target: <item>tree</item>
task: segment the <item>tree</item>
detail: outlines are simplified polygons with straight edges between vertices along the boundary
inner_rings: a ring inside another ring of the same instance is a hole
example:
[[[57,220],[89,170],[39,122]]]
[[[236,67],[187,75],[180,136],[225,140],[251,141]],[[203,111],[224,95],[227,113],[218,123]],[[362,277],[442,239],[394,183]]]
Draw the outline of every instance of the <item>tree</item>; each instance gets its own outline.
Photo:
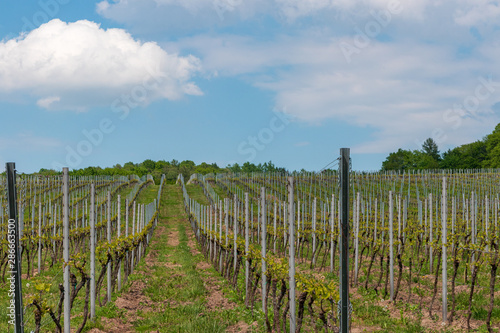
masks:
[[[39,174],[48,176],[52,176],[61,174],[63,172],[59,172],[52,169],[49,169],[41,168],[38,173]],[[5,174],[5,172],[1,173],[4,174]]]
[[[70,170],[71,175],[87,176],[100,175],[130,175],[134,174],[140,177],[150,173],[158,184],[162,174],[166,174],[166,181],[169,183],[174,183],[181,172],[186,180],[194,173],[206,174],[211,173],[215,174],[225,172],[241,172],[242,168],[236,163],[227,167],[222,169],[215,163],[210,164],[203,162],[198,165],[193,161],[187,160],[180,162],[173,160],[169,162],[162,160],[156,162],[150,159],[147,159],[139,164],[128,162],[122,165],[116,164],[112,167],[101,168],[92,166],[80,169]],[[262,165],[256,166],[255,164],[247,162],[243,166],[251,172],[262,172]],[[56,173],[53,170],[41,169],[39,173],[48,174]],[[276,167],[270,162],[263,165],[269,169]],[[285,168],[276,168],[276,170],[280,170],[286,172]]]
[[[414,162],[415,160],[415,155],[413,151],[400,149],[396,152],[390,153],[386,160],[382,164],[382,171],[391,170],[397,170],[414,169],[416,166]]]
[[[258,167],[254,164],[247,161],[242,165],[241,170],[242,172],[247,173],[257,172],[259,171]]]
[[[142,162],[142,166],[143,166],[150,172],[155,169],[156,162],[150,159],[147,159]]]
[[[129,170],[133,170],[135,168],[135,164],[132,162],[126,162],[123,166],[124,169]]]
[[[477,141],[472,143],[463,145],[443,153],[443,157],[440,163],[440,167],[446,169],[475,169],[483,167],[486,161],[488,156],[485,141]]]
[[[263,164],[263,171],[266,172],[272,172],[276,171],[276,167],[275,166],[272,162],[273,161],[269,161],[269,162]]]
[[[455,147],[457,148],[451,149],[443,153],[443,157],[441,161],[440,162],[440,167],[444,169],[458,169],[462,168],[463,162],[463,155],[458,148],[459,147]]]
[[[163,168],[167,166],[168,164],[169,166],[169,162],[167,162],[163,160],[160,160],[155,163],[155,169],[157,170],[161,170],[159,171],[163,170]]]
[[[415,150],[417,151],[414,151],[414,165],[416,169],[438,169],[439,167],[439,162],[432,156],[424,152],[419,151]]]
[[[279,173],[283,173],[284,174],[289,172],[285,169],[287,168],[281,167],[277,167],[275,171]]]
[[[165,175],[166,175],[166,179],[169,183],[173,183],[176,181],[179,174],[178,169],[172,166],[167,167],[167,171],[164,171]]]
[[[178,169],[183,175],[185,179],[189,179],[189,178],[193,172],[196,165],[193,161],[189,160],[185,160],[178,164]],[[173,163],[172,164],[173,166],[177,166]]]
[[[220,171],[220,169],[217,165],[216,163],[209,164],[205,162],[202,162],[202,163],[194,168],[194,172],[197,173],[199,173],[205,175],[210,173],[214,173],[214,174]]]
[[[399,149],[398,152],[391,153],[382,164],[382,170],[401,170],[406,168],[427,169],[434,169],[438,168],[449,169],[467,169],[490,168],[500,168],[500,124],[497,124],[493,132],[481,140],[450,149],[443,153],[442,157],[440,156],[437,144],[432,138],[429,138],[423,143],[421,151],[410,151]]]
[[[431,138],[427,138],[424,142],[422,146],[422,151],[426,154],[431,157],[438,162],[441,158],[439,152],[437,143]]]
[[[489,168],[500,168],[500,124],[498,124],[492,133],[486,136],[484,140],[487,153],[487,159],[483,162],[483,166]]]
[[[232,165],[229,164],[227,167],[231,172],[236,173],[241,172],[241,168],[238,163],[235,163]]]

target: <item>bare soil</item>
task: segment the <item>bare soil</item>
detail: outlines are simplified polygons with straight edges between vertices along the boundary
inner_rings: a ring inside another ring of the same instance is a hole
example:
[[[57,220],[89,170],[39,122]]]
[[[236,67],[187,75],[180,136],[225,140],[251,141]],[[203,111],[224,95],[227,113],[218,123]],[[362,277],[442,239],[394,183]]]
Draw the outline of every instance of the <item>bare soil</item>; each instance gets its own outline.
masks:
[[[179,244],[179,242],[178,231],[173,231],[168,234],[168,245],[173,247],[177,247]]]
[[[227,328],[226,331],[228,333],[239,333],[237,332],[243,333],[247,333],[254,332],[254,331],[257,327],[257,322],[255,322],[250,325],[242,321],[241,321],[236,324]]]

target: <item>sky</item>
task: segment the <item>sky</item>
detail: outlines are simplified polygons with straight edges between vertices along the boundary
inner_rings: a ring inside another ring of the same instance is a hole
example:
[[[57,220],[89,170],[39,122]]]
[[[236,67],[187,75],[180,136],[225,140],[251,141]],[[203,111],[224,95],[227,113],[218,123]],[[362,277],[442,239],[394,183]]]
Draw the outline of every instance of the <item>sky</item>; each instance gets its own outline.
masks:
[[[95,166],[107,167],[128,162],[139,163],[147,159],[205,162],[219,165],[272,162],[287,169],[317,171],[339,156],[339,148],[351,148],[352,166],[355,170],[379,170],[386,155],[398,149],[419,149],[426,138],[433,137],[442,152],[459,145],[479,140],[491,132],[500,121],[500,1],[466,0],[121,0],[90,1],[62,0],[17,1],[0,0],[0,165],[15,161],[18,172],[32,173],[42,168],[59,170],[65,166],[74,169]]]

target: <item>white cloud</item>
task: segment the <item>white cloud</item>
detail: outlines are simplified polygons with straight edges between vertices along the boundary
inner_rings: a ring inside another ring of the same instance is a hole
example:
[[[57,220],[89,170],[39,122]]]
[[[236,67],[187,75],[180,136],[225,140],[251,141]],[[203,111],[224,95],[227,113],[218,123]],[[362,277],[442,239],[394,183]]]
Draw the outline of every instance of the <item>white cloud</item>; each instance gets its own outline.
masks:
[[[56,96],[49,96],[51,97],[42,98],[37,101],[37,105],[42,108],[49,109],[51,109],[50,108],[52,104],[60,101],[60,97]]]
[[[496,19],[498,10],[498,1],[484,0],[368,0],[224,0],[118,0],[111,1],[104,0],[96,5],[96,11],[103,16],[121,22],[132,24],[139,29],[151,27],[161,28],[166,26],[187,29],[216,24],[221,25],[234,24],[240,20],[259,19],[264,15],[268,15],[283,22],[289,23],[301,18],[318,16],[328,13],[335,19],[363,19],[370,16],[373,11],[386,10],[390,8],[402,8],[401,16],[409,20],[422,20],[433,14],[438,7],[445,10],[454,9],[445,15],[454,16],[460,22],[471,22],[488,19],[491,23]],[[148,14],[148,20],[141,19]]]
[[[359,128],[365,128],[370,140],[354,147],[354,151],[365,153],[386,152],[402,147],[418,150],[421,141],[430,136],[440,140],[440,147],[462,144],[479,139],[500,121],[500,116],[491,111],[491,106],[500,100],[500,86],[486,99],[481,100],[473,113],[450,120],[446,113],[456,104],[463,104],[465,99],[475,94],[479,77],[492,76],[495,81],[500,81],[500,44],[496,42],[496,27],[500,13],[498,1],[480,0],[307,0],[271,0],[264,3],[258,0],[239,1],[233,0],[235,5],[220,18],[212,9],[201,15],[201,8],[208,9],[213,1],[194,0],[189,2],[177,0],[157,0],[154,7],[147,4],[153,0],[118,0],[105,6],[100,12],[104,16],[130,25],[135,29],[143,30],[182,26],[189,32],[202,30],[208,25],[214,29],[211,33],[190,33],[188,37],[165,43],[164,48],[178,53],[187,50],[194,52],[202,59],[204,72],[210,75],[240,77],[256,86],[274,93],[277,109],[282,109],[304,122],[319,126],[324,120],[334,120]],[[269,24],[269,33],[254,36],[217,33],[217,26],[237,25],[246,20],[254,20],[257,27],[266,26],[262,17],[273,18],[278,24]],[[402,9],[391,15],[388,22],[362,46],[355,43],[361,31],[366,34],[366,25],[380,23],[381,16],[376,14],[394,8],[394,4]],[[182,24],[174,19],[152,20],[144,25],[126,9],[141,10],[141,16],[154,10],[160,16],[171,18],[181,6],[184,14]],[[340,47],[342,42],[357,46],[349,63]]]
[[[271,3],[266,0],[194,0],[187,1],[181,0],[119,0],[111,2],[106,0],[97,4],[96,9],[97,13],[107,18],[120,22],[125,23],[135,31],[142,33],[149,32],[168,31],[169,35],[176,31],[196,31],[215,26],[224,26],[235,23],[242,19],[252,18],[258,13],[262,13],[271,8]]]
[[[333,62],[341,60],[339,65],[344,65],[346,60],[338,58],[342,55],[338,46],[328,38],[321,40],[312,40],[310,35],[296,37],[284,36],[268,41],[261,41],[257,39],[245,36],[227,35],[222,34],[218,36],[202,35],[185,38],[175,42],[165,44],[165,48],[175,52],[179,52],[184,49],[193,49],[200,53],[203,60],[203,70],[208,73],[217,73],[217,75],[232,76],[244,74],[257,74],[269,69],[292,65],[297,66],[307,65],[321,66],[332,66]]]
[[[337,58],[332,54],[331,66],[321,66],[322,71],[308,71],[313,66],[306,66],[302,69],[291,71],[271,82],[259,83],[262,87],[275,91],[277,106],[287,106],[287,112],[307,122],[321,123],[325,119],[335,119],[363,128],[374,133],[370,141],[357,147],[354,151],[363,153],[386,152],[401,147],[420,148],[419,141],[431,136],[439,141],[440,146],[458,145],[479,139],[500,121],[499,115],[491,112],[491,106],[500,100],[500,84],[495,83],[494,91],[488,92],[485,86],[480,89],[480,94],[475,93],[482,82],[477,77],[485,78],[491,74],[495,81],[500,83],[499,61],[487,64],[478,61],[462,60],[456,59],[453,50],[421,44],[404,45],[375,43],[370,49],[363,53],[353,67],[342,65],[342,59]],[[462,105],[461,109],[468,114],[461,117],[459,112],[447,113],[456,104]],[[488,94],[486,98],[476,98],[483,93]]]
[[[124,93],[138,86],[145,86],[145,81],[149,83],[146,97],[141,101],[146,104],[156,99],[179,99],[185,94],[199,95],[201,92],[191,79],[200,68],[200,60],[192,56],[182,57],[176,54],[169,54],[155,43],[137,41],[123,29],[101,29],[98,24],[85,20],[69,23],[54,19],[23,36],[0,43],[0,93],[7,94],[18,93],[32,95],[38,100],[37,104],[44,108],[66,108],[79,110],[94,105],[107,105]]]
[[[481,25],[493,22],[497,22],[500,16],[500,1],[482,0],[464,0],[460,1],[462,5],[457,8],[454,15],[455,21],[458,25],[473,26],[479,24]]]
[[[103,13],[109,9],[111,5],[106,1],[102,1],[98,3],[97,3],[96,7],[96,11],[99,13]]]
[[[289,21],[293,21],[301,17],[316,16],[321,13],[330,11],[336,13],[337,18],[344,17],[359,18],[369,17],[373,12],[388,11],[396,11],[403,16],[412,19],[421,19],[426,9],[432,2],[429,0],[340,0],[311,0],[307,1],[301,0],[275,0],[278,10]]]
[[[357,146],[354,151],[364,153],[385,152],[401,147],[420,148],[420,141],[428,137],[440,138],[440,146],[458,145],[478,139],[493,128],[500,120],[500,116],[491,112],[491,106],[500,100],[500,83],[488,97],[480,100],[472,115],[460,117],[458,129],[456,111],[451,118],[446,112],[456,104],[463,104],[467,98],[475,96],[477,86],[481,83],[477,77],[487,78],[490,74],[496,82],[500,81],[500,60],[493,55],[500,53],[500,45],[491,45],[477,50],[487,62],[470,58],[457,58],[454,46],[411,42],[387,43],[373,40],[370,46],[360,50],[351,64],[347,63],[339,47],[340,42],[349,39],[341,38],[323,38],[311,35],[298,36],[291,38],[283,36],[270,42],[264,42],[246,37],[220,35],[216,37],[203,35],[184,39],[176,43],[168,44],[165,48],[196,49],[203,60],[205,70],[224,76],[243,76],[258,87],[275,93],[276,109],[285,109],[287,113],[304,122],[319,125],[325,120],[332,119],[366,129],[371,141]]]

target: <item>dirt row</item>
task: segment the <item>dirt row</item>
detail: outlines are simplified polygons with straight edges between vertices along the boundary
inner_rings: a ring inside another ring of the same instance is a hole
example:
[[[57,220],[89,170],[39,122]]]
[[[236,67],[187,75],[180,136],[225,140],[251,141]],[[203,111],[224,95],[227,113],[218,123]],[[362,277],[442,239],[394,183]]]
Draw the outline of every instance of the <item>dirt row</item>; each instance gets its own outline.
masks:
[[[155,267],[161,265],[168,270],[166,276],[180,278],[181,282],[178,287],[182,287],[182,280],[183,276],[182,265],[169,255],[166,256],[166,260],[159,261],[159,245],[163,242],[167,242],[168,246],[174,248],[179,246],[181,235],[179,229],[179,224],[184,224],[187,238],[187,245],[196,264],[196,269],[200,271],[212,270],[211,265],[207,263],[201,255],[195,238],[186,215],[182,207],[182,193],[175,187],[170,187],[169,191],[175,193],[165,194],[176,196],[176,204],[168,205],[162,209],[158,225],[154,233],[152,241],[147,251],[147,255],[143,258],[144,264],[138,266],[134,273],[141,275],[141,279],[130,282],[124,287],[124,291],[116,299],[114,304],[119,310],[120,316],[112,318],[104,317],[99,318],[103,329],[94,328],[87,332],[94,333],[123,333],[136,332],[133,323],[143,319],[138,313],[160,312],[166,307],[173,308],[186,305],[190,301],[180,304],[174,300],[166,299],[161,302],[154,302],[145,291],[148,286],[148,279],[153,277]],[[206,290],[205,301],[205,309],[207,313],[224,309],[234,309],[236,304],[228,299],[223,293],[220,280],[206,273],[199,274]],[[240,321],[239,323],[228,328],[226,332],[252,332],[252,326]],[[150,332],[160,332],[159,328]],[[198,313],[200,317],[206,313]]]

